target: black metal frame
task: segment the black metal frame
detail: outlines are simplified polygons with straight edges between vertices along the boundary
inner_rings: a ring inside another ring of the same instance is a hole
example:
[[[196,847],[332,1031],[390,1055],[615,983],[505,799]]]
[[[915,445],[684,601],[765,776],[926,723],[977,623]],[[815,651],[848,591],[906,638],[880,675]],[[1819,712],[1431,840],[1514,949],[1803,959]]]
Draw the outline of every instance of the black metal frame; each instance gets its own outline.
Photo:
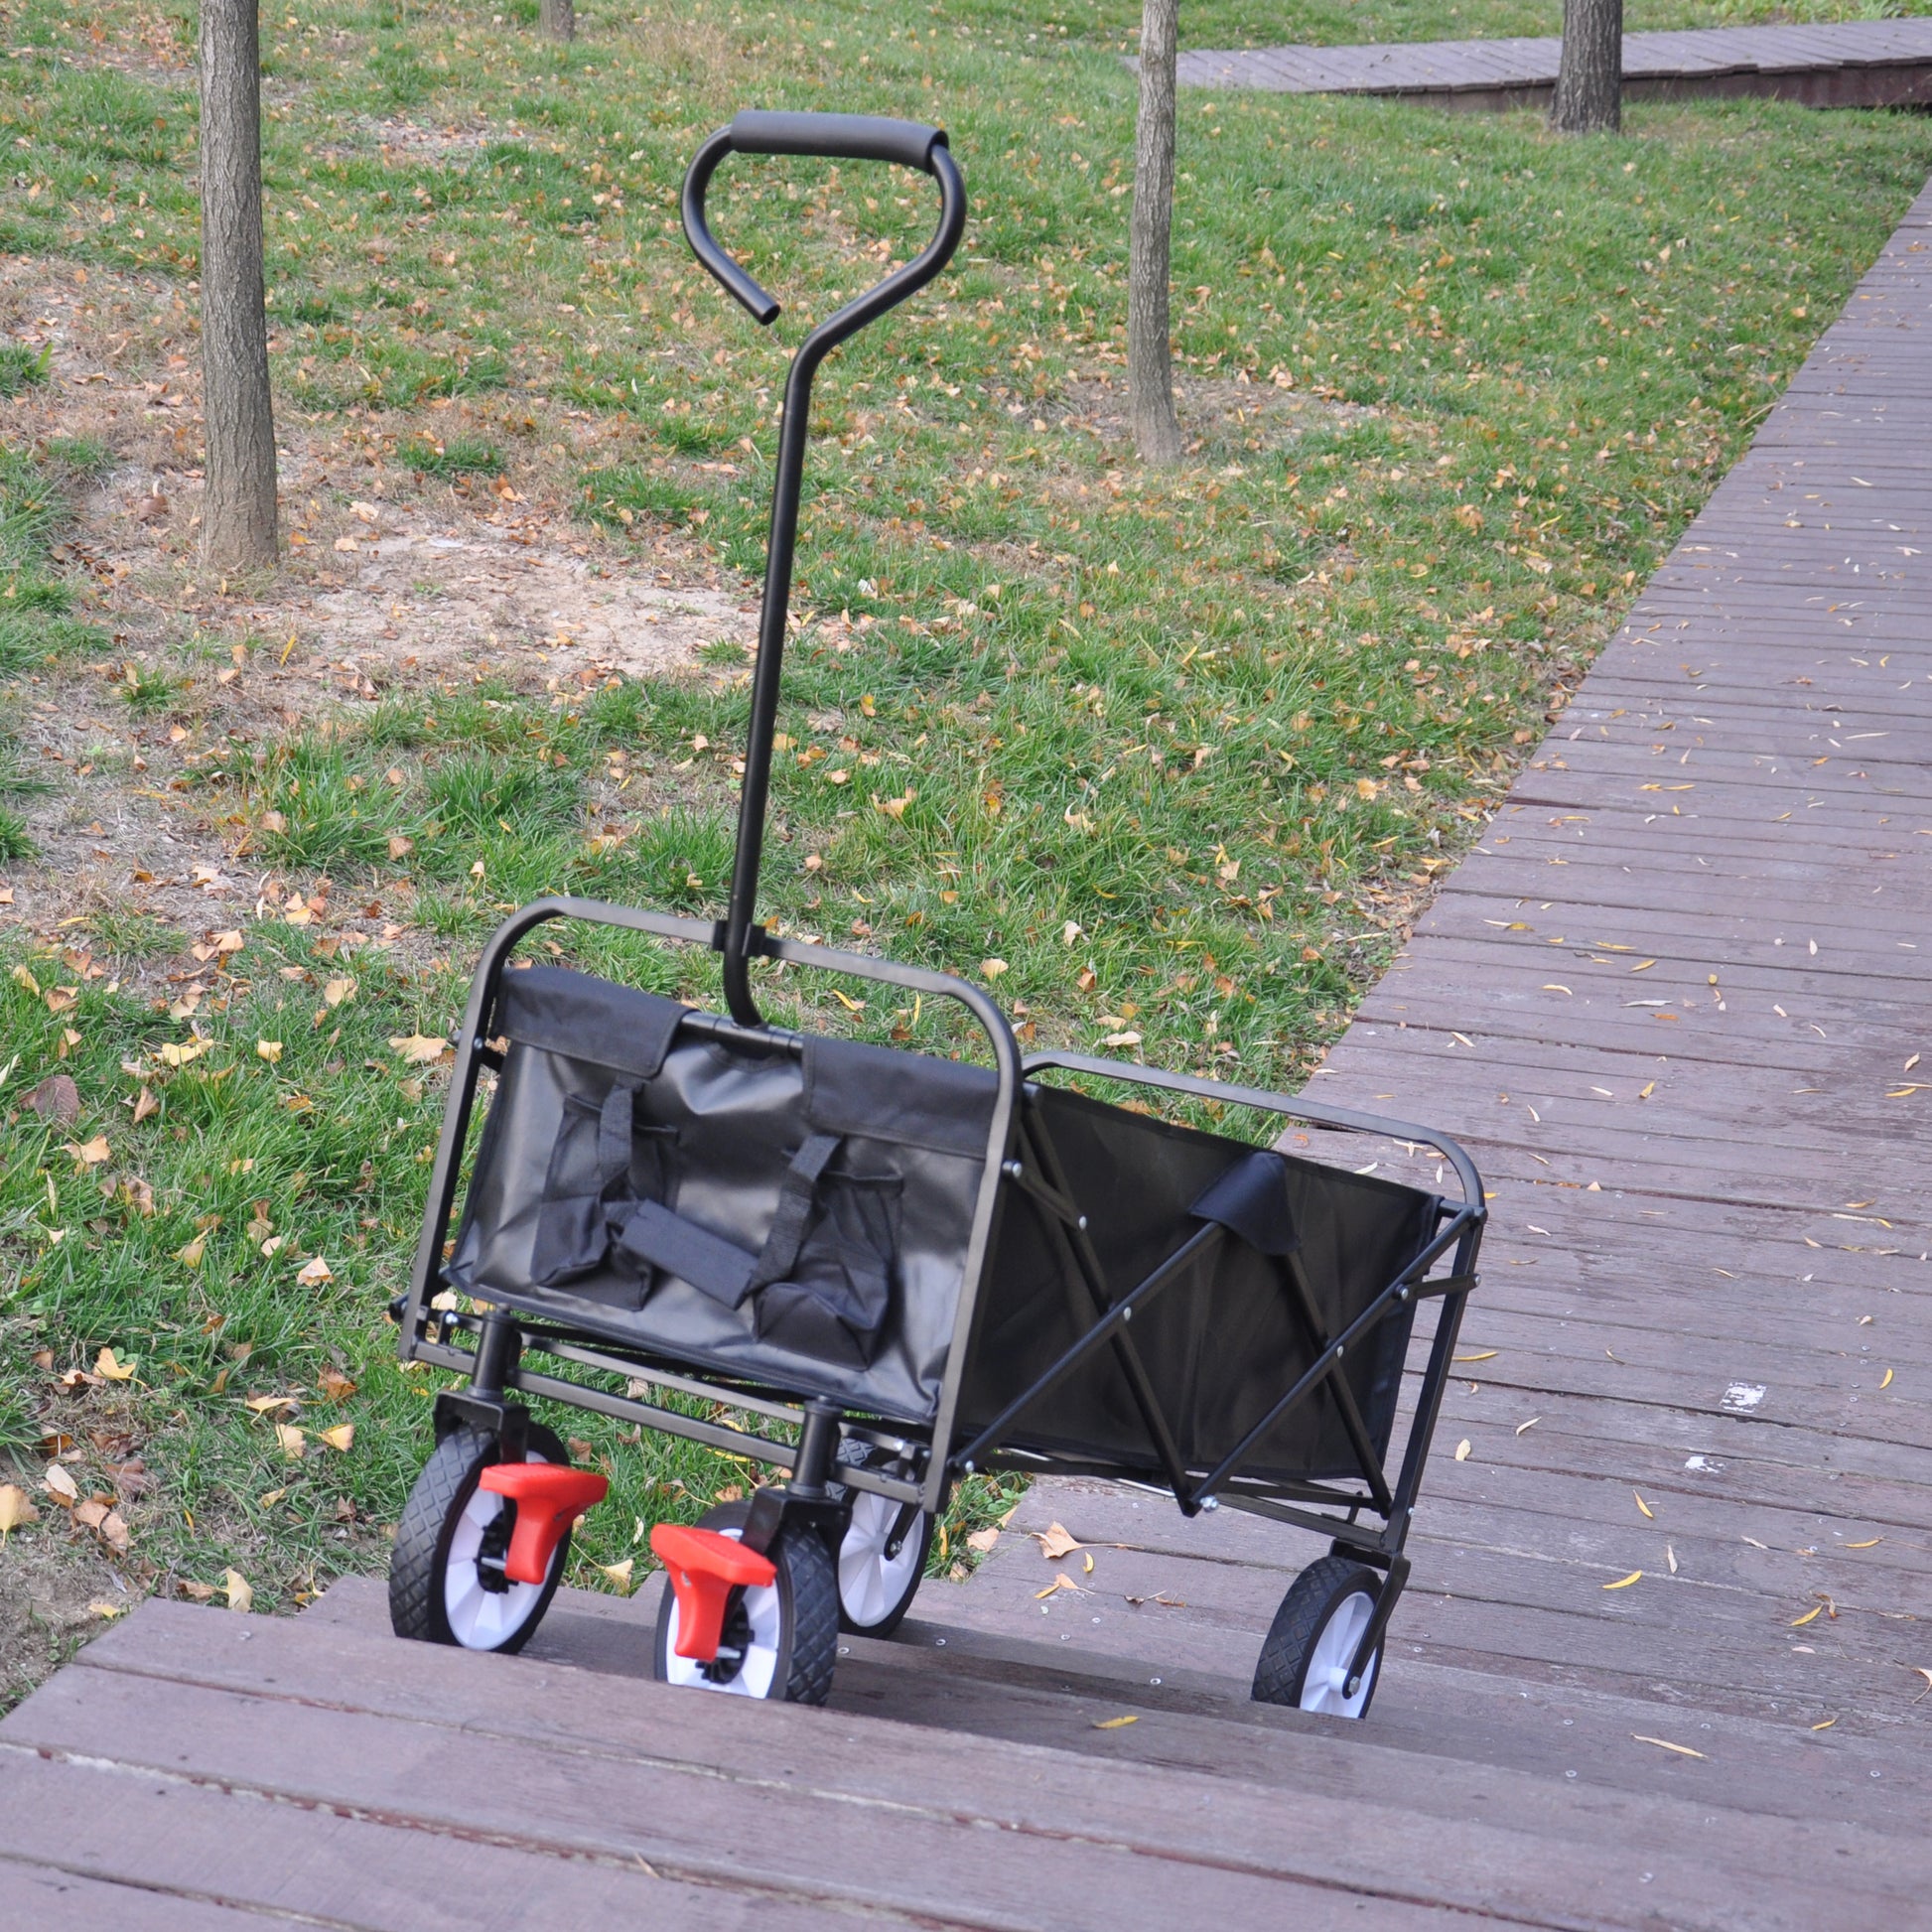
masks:
[[[712,923],[561,896],[532,903],[501,924],[483,951],[463,1025],[409,1291],[397,1302],[401,1359],[467,1373],[470,1386],[438,1396],[438,1436],[463,1423],[495,1433],[507,1457],[520,1455],[527,1416],[516,1394],[550,1398],[785,1468],[789,1481],[759,1490],[746,1541],[764,1549],[786,1516],[802,1517],[830,1535],[842,1513],[825,1489],[829,1477],[901,1503],[896,1539],[907,1533],[919,1508],[938,1514],[959,1477],[990,1467],[1099,1474],[1151,1487],[1145,1465],[1015,1449],[1008,1440],[1031,1410],[1103,1346],[1115,1353],[1174,1500],[1187,1516],[1226,1504],[1323,1534],[1387,1578],[1350,1672],[1353,1694],[1409,1572],[1403,1550],[1478,1253],[1485,1212],[1479,1175],[1459,1146],[1425,1128],[1279,1094],[1066,1052],[1021,1056],[1007,1020],[980,989],[948,975],[772,936],[754,916],[813,376],[829,350],[930,281],[948,261],[964,228],[965,190],[938,129],[846,116],[744,114],[708,139],[690,167],[683,194],[684,228],[698,258],[761,325],[775,320],[779,307],[712,238],[703,204],[715,168],[734,151],[896,161],[934,175],[942,202],[935,237],[917,258],[813,330],[794,357],[786,385],[733,879],[725,918]],[[490,1037],[503,975],[520,940],[554,918],[608,925],[719,952],[728,1017],[691,1012],[681,1027],[765,1051],[802,1052],[803,1036],[765,1025],[752,999],[748,965],[755,956],[882,983],[961,1004],[987,1036],[998,1081],[941,1398],[927,1426],[841,1414],[831,1405],[610,1342],[595,1333],[506,1314],[434,1308],[481,1078],[503,1062]],[[1112,1298],[1045,1130],[1027,1098],[1050,1072],[1091,1076],[1436,1150],[1455,1172],[1463,1199],[1442,1205],[1435,1235],[1340,1334],[1326,1334],[1294,1257],[1284,1265],[1314,1361],[1213,1468],[1186,1467],[1130,1332],[1133,1318],[1228,1231],[1211,1221],[1122,1298]],[[1092,1300],[1093,1323],[1032,1387],[964,1441],[954,1441],[1003,1197],[1022,1188],[1048,1213],[1066,1264]],[[1342,1359],[1372,1328],[1428,1298],[1443,1304],[1397,1471],[1389,1474],[1341,1371]],[[1362,1487],[1245,1473],[1242,1465],[1289,1412],[1325,1391],[1337,1403]],[[727,1403],[759,1424],[744,1430],[681,1412],[662,1398],[680,1395]],[[657,1399],[615,1394],[570,1372],[640,1379]],[[848,1442],[867,1451],[856,1465],[841,1456]],[[554,1372],[529,1365],[532,1351],[557,1364]]]

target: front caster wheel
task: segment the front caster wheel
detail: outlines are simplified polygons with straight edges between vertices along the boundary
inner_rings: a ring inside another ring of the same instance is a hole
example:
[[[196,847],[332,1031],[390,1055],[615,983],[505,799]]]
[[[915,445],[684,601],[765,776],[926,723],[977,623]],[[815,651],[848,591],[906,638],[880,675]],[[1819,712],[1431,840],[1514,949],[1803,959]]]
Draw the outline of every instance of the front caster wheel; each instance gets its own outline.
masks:
[[[515,1653],[530,1639],[553,1597],[568,1560],[569,1534],[559,1539],[545,1580],[540,1584],[510,1582],[502,1572],[514,1515],[505,1497],[478,1488],[481,1472],[499,1458],[494,1436],[460,1428],[440,1442],[412,1487],[397,1529],[390,1568],[389,1596],[392,1626],[398,1636],[485,1651]],[[526,1458],[567,1466],[570,1457],[562,1442],[545,1427],[528,1426]]]
[[[846,1631],[883,1638],[895,1629],[906,1613],[922,1579],[933,1534],[932,1517],[919,1510],[897,1555],[889,1557],[886,1550],[901,1506],[873,1492],[849,1489],[852,1500],[851,1522],[840,1545],[837,1562],[840,1624]]]
[[[823,1705],[829,1696],[836,1661],[839,1620],[838,1579],[823,1537],[807,1526],[786,1526],[766,1555],[777,1572],[770,1586],[736,1588],[728,1608],[717,1658],[709,1663],[676,1655],[680,1610],[668,1577],[663,1586],[656,1626],[655,1673],[659,1681],[743,1696]],[[740,1539],[749,1513],[748,1502],[716,1506],[702,1518],[698,1527]]]
[[[1253,1700],[1356,1720],[1366,1716],[1378,1680],[1383,1648],[1378,1643],[1353,1697],[1345,1693],[1354,1652],[1374,1610],[1383,1582],[1373,1570],[1338,1556],[1327,1556],[1309,1566],[1293,1583],[1275,1617],[1257,1665],[1252,1691]]]

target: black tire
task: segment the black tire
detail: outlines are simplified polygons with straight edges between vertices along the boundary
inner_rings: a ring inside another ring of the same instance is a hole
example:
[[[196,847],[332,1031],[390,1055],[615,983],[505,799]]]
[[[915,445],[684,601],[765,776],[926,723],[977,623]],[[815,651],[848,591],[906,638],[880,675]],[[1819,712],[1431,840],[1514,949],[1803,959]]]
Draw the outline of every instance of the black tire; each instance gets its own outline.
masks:
[[[815,1528],[787,1524],[768,1553],[777,1573],[770,1592],[744,1592],[746,1603],[756,1602],[769,1630],[757,1664],[721,1678],[707,1678],[698,1666],[672,1655],[674,1594],[667,1576],[660,1596],[654,1644],[655,1676],[661,1681],[690,1684],[710,1690],[823,1706],[829,1697],[836,1662],[839,1615],[837,1577],[826,1543]],[[714,1506],[700,1521],[699,1527],[733,1535],[741,1533],[751,1510],[748,1500]],[[767,1656],[770,1664],[768,1678],[761,1669]]]
[[[1379,1681],[1384,1649],[1379,1643],[1369,1665],[1364,1687],[1355,1699],[1345,1699],[1331,1675],[1352,1653],[1365,1622],[1384,1586],[1382,1578],[1366,1566],[1332,1554],[1309,1566],[1295,1580],[1276,1614],[1258,1662],[1251,1694],[1254,1701],[1359,1720],[1366,1716]]]
[[[481,1471],[498,1458],[496,1438],[479,1431],[458,1428],[437,1446],[412,1487],[396,1531],[389,1576],[389,1603],[393,1630],[403,1638],[508,1653],[520,1651],[540,1624],[568,1564],[569,1532],[560,1538],[546,1583],[518,1599],[516,1619],[487,1642],[454,1629],[449,1613],[447,1585],[452,1545],[476,1492]],[[527,1429],[527,1458],[569,1466],[570,1456],[565,1445],[549,1430],[533,1423]],[[534,1587],[518,1585],[502,1594],[513,1596]]]
[[[903,1573],[897,1589],[884,1598],[856,1585],[849,1556],[859,1528],[857,1515],[880,1501],[863,1491],[847,1489],[854,1505],[855,1521],[842,1540],[835,1561],[840,1601],[839,1616],[841,1630],[880,1639],[889,1636],[906,1615],[923,1579],[934,1532],[933,1517],[921,1509],[901,1548],[900,1559],[890,1569]],[[883,1568],[883,1555],[871,1558],[871,1563]]]

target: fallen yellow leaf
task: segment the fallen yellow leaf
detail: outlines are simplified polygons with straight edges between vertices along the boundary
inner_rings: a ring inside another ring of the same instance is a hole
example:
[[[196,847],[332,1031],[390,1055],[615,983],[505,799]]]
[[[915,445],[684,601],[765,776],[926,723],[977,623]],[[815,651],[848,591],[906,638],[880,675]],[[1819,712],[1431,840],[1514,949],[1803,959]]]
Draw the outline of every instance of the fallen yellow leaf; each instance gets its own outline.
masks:
[[[167,1042],[157,1049],[156,1056],[164,1064],[175,1069],[186,1066],[209,1050],[211,1042],[204,1039],[196,1039],[185,1043]]]
[[[1518,1438],[1537,1425],[1543,1419],[1539,1417],[1534,1417],[1521,1424],[1515,1429],[1514,1433]]]
[[[1867,1540],[1844,1545],[1847,1550],[1862,1550],[1875,1547],[1884,1540],[1881,1536]]]
[[[1894,1376],[1894,1371],[1888,1366],[1879,1385],[1880,1390],[1888,1388],[1892,1383]]]
[[[598,1567],[602,1573],[616,1586],[620,1592],[626,1595],[630,1593],[634,1562],[633,1558],[627,1557],[616,1564]]]
[[[865,1011],[866,1002],[852,998],[839,989],[833,988],[832,993],[848,1011],[855,1012]]]
[[[265,1509],[272,1508],[283,1500],[288,1494],[286,1486],[263,1492],[258,1498],[258,1506]]]
[[[199,1267],[204,1257],[207,1240],[207,1232],[197,1233],[193,1239],[177,1252],[175,1258],[184,1265],[191,1267]]]
[[[319,1286],[334,1280],[333,1273],[326,1260],[318,1256],[304,1265],[295,1278],[298,1285],[309,1287]]]
[[[1454,1355],[1451,1360],[1458,1363],[1479,1362],[1494,1358],[1500,1351],[1492,1349],[1487,1349],[1476,1352]]]
[[[1809,1726],[1814,1731],[1820,1731],[1830,1728],[1839,1721],[1834,1717]]]
[[[1640,1511],[1646,1519],[1654,1519],[1654,1512],[1642,1497],[1640,1493],[1633,1489],[1633,1496]]]
[[[278,1440],[286,1458],[292,1460],[302,1460],[306,1453],[306,1435],[302,1429],[293,1425],[279,1423],[275,1426]]]
[[[1137,1715],[1129,1714],[1107,1720],[1095,1722],[1092,1727],[1106,1729],[1118,1728],[1133,1725],[1139,1721]]]
[[[1824,1606],[1820,1604],[1791,1621],[1789,1627],[1803,1627],[1817,1618],[1822,1612]]]
[[[89,1615],[110,1620],[125,1613],[128,1606],[100,1600],[92,1600],[86,1606]]]
[[[1599,1586],[1602,1589],[1609,1590],[1626,1588],[1640,1581],[1644,1573],[1638,1570],[1619,1580]]]
[[[15,1528],[38,1521],[39,1513],[22,1487],[14,1483],[0,1484],[0,1544]]]
[[[224,1585],[229,1610],[247,1613],[252,1607],[253,1593],[251,1587],[241,1573],[231,1568],[225,1572]]]
[[[1091,1575],[1094,1569],[1094,1560],[1091,1553],[1083,1554],[1082,1563],[1083,1574]]]
[[[1050,1524],[1048,1531],[1031,1533],[1039,1545],[1042,1557],[1050,1561],[1058,1561],[1083,1547],[1061,1524],[1056,1521]]]
[[[352,977],[337,977],[327,981],[324,988],[325,1005],[333,1009],[352,999],[357,989],[357,982]]]
[[[1706,1754],[1692,1748],[1658,1737],[1637,1733],[1632,1733],[1633,1740],[1648,1743],[1674,1753],[1697,1759],[1704,1759]]]
[[[1468,1459],[1471,1452],[1471,1443],[1467,1438],[1458,1442],[1454,1451],[1454,1459],[1459,1462]]]
[[[259,1038],[256,1045],[257,1056],[267,1063],[274,1064],[279,1062],[283,1053],[283,1041]]]
[[[138,1362],[134,1359],[123,1362],[118,1359],[115,1350],[110,1347],[103,1347],[97,1356],[94,1372],[105,1379],[113,1381],[131,1381],[134,1377]]]
[[[1035,1600],[1040,1600],[1062,1589],[1077,1591],[1079,1587],[1070,1577],[1062,1573],[1056,1575],[1052,1583],[1043,1589],[1035,1592]]]
[[[97,1135],[84,1143],[64,1143],[65,1150],[73,1158],[77,1169],[83,1169],[105,1163],[111,1158],[111,1150],[105,1135]]]
[[[415,1064],[430,1064],[440,1059],[449,1049],[448,1041],[440,1036],[431,1036],[418,1034],[404,1036],[390,1036],[388,1044],[408,1062]]]
[[[280,1408],[292,1408],[296,1406],[296,1398],[286,1395],[267,1395],[248,1398],[245,1405],[251,1411],[257,1414],[262,1414]]]
[[[57,1461],[49,1464],[43,1476],[44,1486],[59,1500],[70,1508],[78,1498],[78,1491],[71,1475],[65,1466]]]
[[[318,1432],[318,1440],[339,1452],[346,1452],[352,1445],[355,1426],[350,1422]]]

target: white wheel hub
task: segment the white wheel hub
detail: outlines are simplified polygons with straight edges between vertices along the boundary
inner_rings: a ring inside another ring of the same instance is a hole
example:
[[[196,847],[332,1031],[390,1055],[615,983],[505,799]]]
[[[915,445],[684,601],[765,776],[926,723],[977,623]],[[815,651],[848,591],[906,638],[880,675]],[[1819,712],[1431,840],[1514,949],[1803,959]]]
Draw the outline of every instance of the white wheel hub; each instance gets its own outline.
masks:
[[[545,1586],[511,1582],[506,1590],[485,1587],[478,1561],[486,1532],[507,1506],[507,1498],[480,1487],[473,1492],[454,1528],[443,1578],[444,1610],[453,1637],[460,1647],[487,1651],[496,1649],[515,1635],[536,1612]],[[544,1461],[548,1458],[532,1453],[527,1460]]]
[[[1373,1613],[1374,1599],[1366,1590],[1352,1592],[1335,1604],[1316,1635],[1304,1677],[1300,1710],[1348,1718],[1360,1718],[1368,1701],[1379,1665],[1379,1653],[1372,1658],[1353,1697],[1346,1696],[1346,1685],[1355,1651]]]
[[[897,1607],[916,1581],[923,1543],[916,1518],[895,1557],[887,1557],[887,1546],[900,1506],[875,1492],[854,1490],[851,1523],[841,1543],[838,1560],[838,1582],[841,1604],[850,1623],[863,1629],[879,1625]]]
[[[765,1699],[772,1694],[782,1636],[782,1612],[776,1584],[760,1587],[748,1585],[743,1591],[744,1608],[751,1627],[751,1638],[738,1672],[722,1683],[705,1675],[702,1661],[678,1656],[676,1649],[680,1627],[679,1606],[673,1591],[666,1605],[667,1630],[663,1658],[665,1682],[712,1691]],[[719,1533],[740,1541],[741,1527],[723,1528]]]

